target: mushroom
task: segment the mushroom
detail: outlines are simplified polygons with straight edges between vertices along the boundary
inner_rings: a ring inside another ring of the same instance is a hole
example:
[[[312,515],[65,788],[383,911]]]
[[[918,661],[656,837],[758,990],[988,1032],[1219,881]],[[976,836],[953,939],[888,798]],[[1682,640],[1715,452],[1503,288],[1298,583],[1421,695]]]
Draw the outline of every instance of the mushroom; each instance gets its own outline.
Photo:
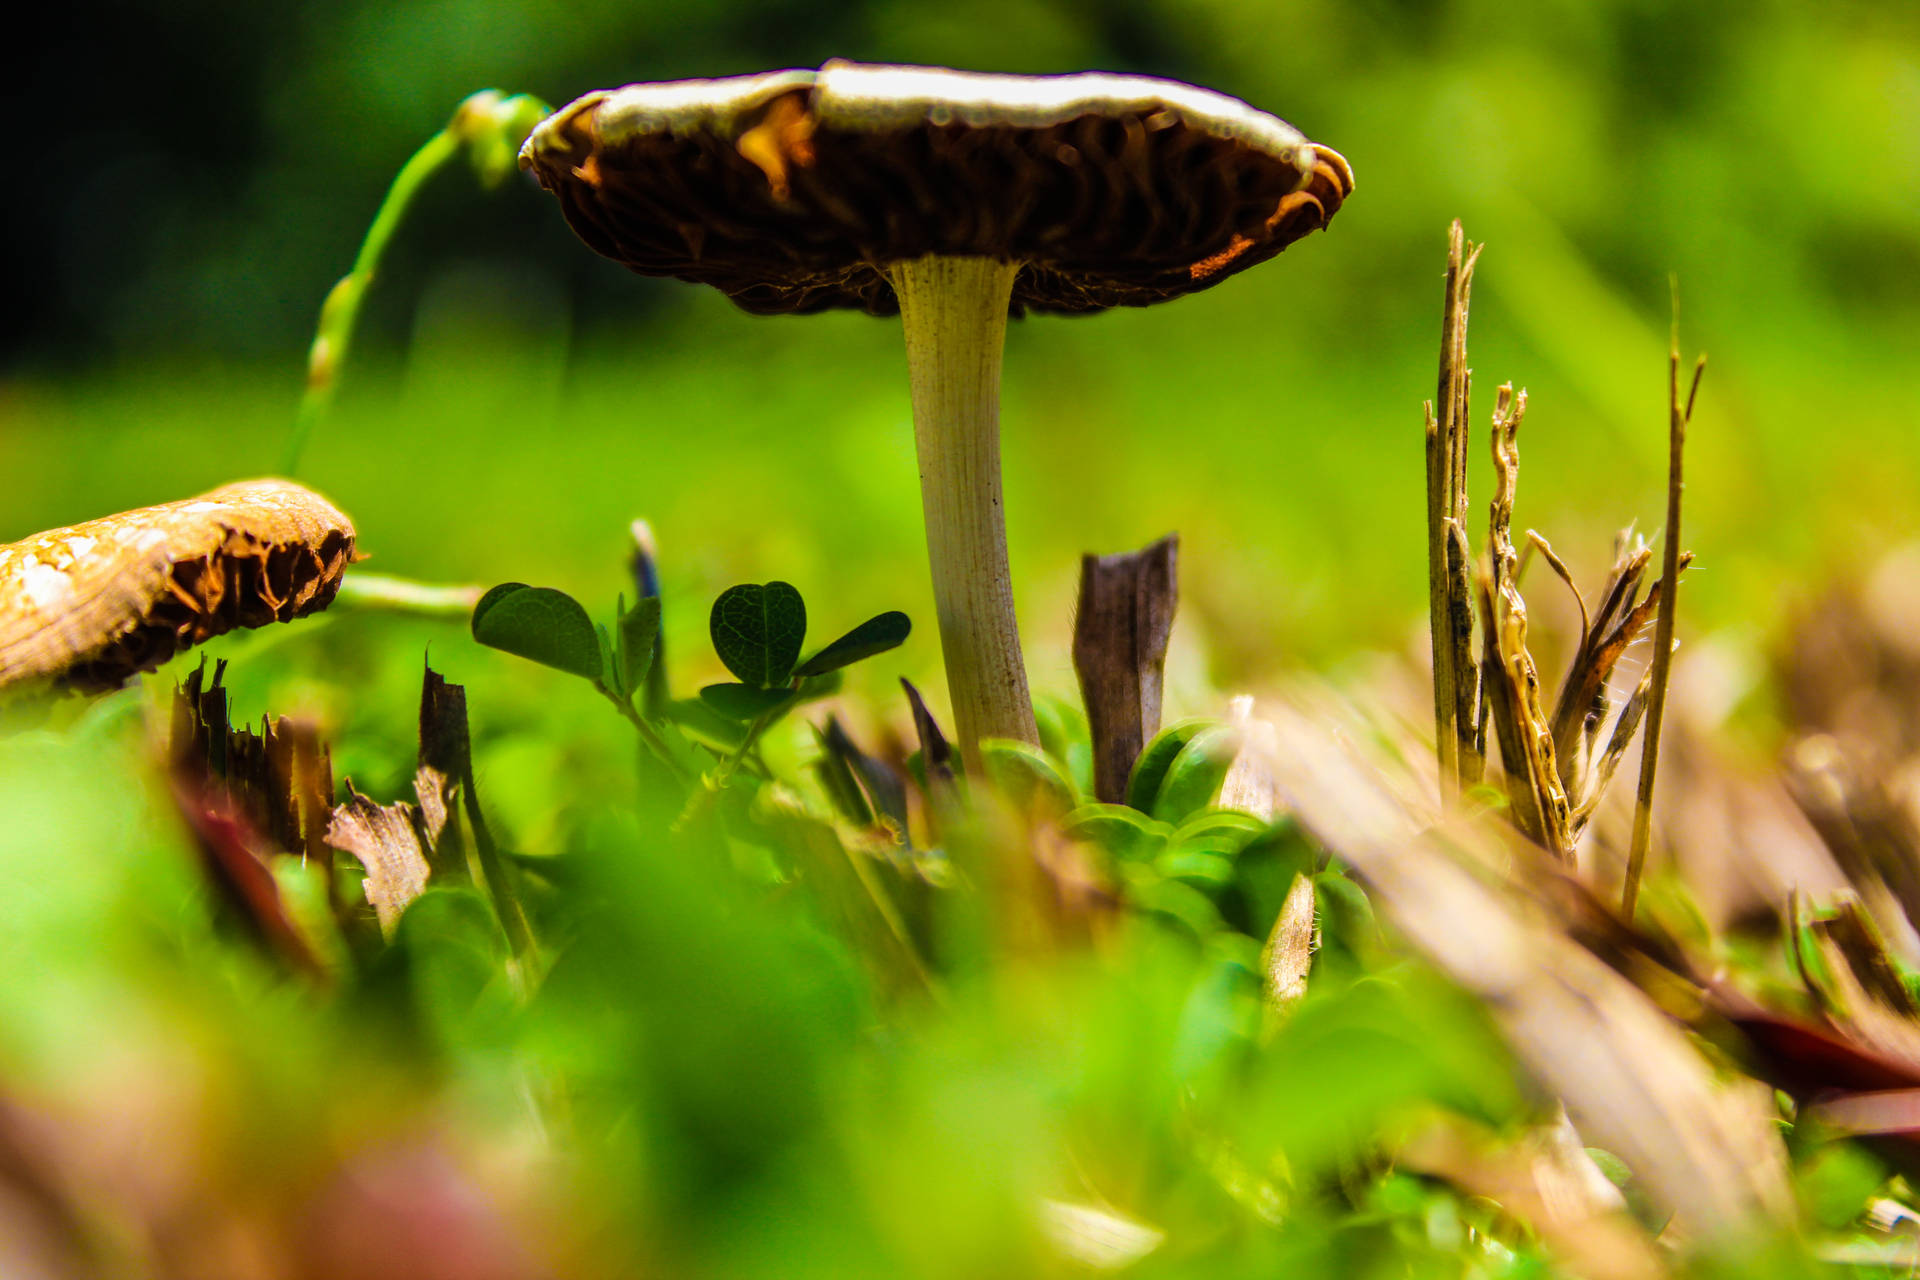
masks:
[[[231,484],[194,498],[104,517],[0,546],[0,693],[26,686],[55,685],[84,690],[109,689],[214,636],[238,627],[256,627],[317,612],[329,605],[354,554],[355,529],[347,517],[317,494],[291,482],[267,479]]]
[[[642,85],[586,94],[540,124],[522,148],[521,161],[559,198],[570,225],[593,248],[638,272],[712,284],[753,314],[803,313],[838,307],[903,317],[932,581],[960,745],[973,764],[983,736],[1038,741],[1018,641],[1001,509],[998,398],[1005,321],[1028,311],[1075,313],[1156,302],[1209,287],[1325,225],[1353,187],[1347,162],[1282,121],[1224,95],[1168,80],[1092,73],[1041,78],[832,62],[820,70]]]

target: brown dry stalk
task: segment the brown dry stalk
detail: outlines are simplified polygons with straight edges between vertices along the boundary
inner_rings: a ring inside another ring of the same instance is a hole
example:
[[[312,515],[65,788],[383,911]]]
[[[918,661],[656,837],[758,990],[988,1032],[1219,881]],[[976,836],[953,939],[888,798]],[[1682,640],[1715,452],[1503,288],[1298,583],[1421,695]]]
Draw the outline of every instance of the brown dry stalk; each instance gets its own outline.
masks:
[[[322,840],[331,804],[332,774],[329,754],[313,724],[263,717],[259,730],[232,725],[224,662],[214,665],[210,679],[204,660],[175,690],[171,709],[167,758],[176,800],[194,838],[211,884],[255,936],[282,960],[310,976],[325,977],[329,969],[296,912],[291,911],[268,865],[279,856],[314,860],[331,891],[332,856]]]
[[[1482,685],[1489,709],[1489,715],[1505,768],[1511,820],[1521,833],[1544,847],[1547,843],[1546,824],[1538,791],[1531,784],[1530,774],[1520,763],[1527,759],[1523,723],[1524,717],[1518,707],[1512,684],[1506,677],[1498,639],[1499,625],[1490,577],[1483,575],[1479,581],[1479,602],[1484,638],[1482,658]]]
[[[1560,775],[1571,793],[1579,792],[1575,810],[1589,814],[1619,761],[1616,753],[1603,772],[1587,767],[1612,703],[1609,683],[1623,656],[1654,621],[1665,580],[1653,582],[1644,599],[1635,604],[1634,593],[1652,554],[1647,549],[1622,542],[1599,620],[1583,629],[1583,641],[1566,675],[1553,716],[1552,727]],[[1608,753],[1627,745],[1619,733],[1623,727],[1630,737],[1644,709],[1646,693],[1636,692],[1640,704],[1629,723],[1625,713],[1618,717]],[[1691,554],[1681,554],[1678,568],[1683,572],[1691,564]],[[1608,626],[1617,615],[1619,623]],[[1643,675],[1641,690],[1648,683]]]
[[[1425,405],[1430,622],[1436,738],[1443,798],[1452,799],[1466,785],[1478,780],[1483,739],[1476,731],[1480,693],[1471,651],[1473,611],[1464,532],[1468,514],[1467,463],[1470,380],[1466,344],[1472,277],[1481,247],[1466,242],[1460,222],[1455,219],[1450,228],[1437,399]]]
[[[1679,548],[1685,435],[1706,362],[1703,354],[1696,363],[1691,386],[1683,404],[1680,392],[1680,356],[1678,342],[1678,302],[1676,286],[1669,358],[1669,465],[1662,584],[1651,671],[1651,683],[1630,849],[1622,896],[1623,914],[1632,919],[1651,837],[1652,809],[1659,746],[1674,640],[1678,579],[1683,562]]]
[[[1490,441],[1496,475],[1496,493],[1490,506],[1488,578],[1481,600],[1485,624],[1483,670],[1515,811],[1528,835],[1562,858],[1572,855],[1568,839],[1570,804],[1557,767],[1553,730],[1542,703],[1538,671],[1527,646],[1528,615],[1515,575],[1518,561],[1511,530],[1519,467],[1517,435],[1526,411],[1526,393],[1507,384],[1499,388]]]
[[[1589,769],[1585,791],[1571,816],[1570,843],[1583,833],[1607,790],[1628,747],[1643,718],[1652,682],[1652,671],[1649,667],[1617,717],[1605,748],[1600,757]]]
[[[1094,754],[1095,795],[1105,803],[1123,802],[1129,774],[1143,747],[1159,731],[1165,659],[1177,600],[1178,535],[1169,535],[1139,551],[1105,556],[1083,555],[1078,603],[1075,615],[1072,657],[1087,711]]]
[[[1814,931],[1835,947],[1859,980],[1862,987],[1878,1001],[1908,1020],[1920,1020],[1920,1002],[1906,984],[1901,966],[1889,950],[1885,937],[1855,894],[1849,892],[1834,898],[1830,917],[1812,922]]]
[[[1652,551],[1635,537],[1630,527],[1616,537],[1615,560],[1606,588],[1602,591],[1602,604],[1594,616],[1590,630],[1590,639],[1609,634],[1633,607],[1639,583],[1652,557]]]
[[[1472,556],[1463,522],[1450,518],[1446,523],[1446,556],[1448,605],[1451,634],[1455,705],[1454,720],[1458,781],[1461,790],[1481,783],[1484,773],[1488,708],[1472,647],[1474,624],[1472,585]]]
[[[348,799],[334,809],[326,836],[333,846],[357,859],[366,872],[362,885],[368,902],[373,906],[383,935],[391,939],[407,906],[425,892],[431,873],[429,852],[441,833],[423,820],[421,809],[405,801],[383,806],[354,790],[347,782]],[[445,809],[439,815],[444,824]]]
[[[284,717],[262,719],[259,731],[229,723],[229,693],[223,684],[226,662],[215,664],[210,681],[204,659],[175,690],[170,719],[169,765],[176,779],[191,794],[241,820],[276,852],[309,860],[322,869],[332,901],[332,851],[324,839],[332,803],[333,777],[330,751],[313,723]]]
[[[0,548],[0,690],[49,684],[92,690],[112,688],[185,650],[232,629],[286,621],[327,607],[354,555],[355,529],[346,516],[315,493],[284,480],[258,480],[229,485],[192,499],[148,507],[49,531]]]

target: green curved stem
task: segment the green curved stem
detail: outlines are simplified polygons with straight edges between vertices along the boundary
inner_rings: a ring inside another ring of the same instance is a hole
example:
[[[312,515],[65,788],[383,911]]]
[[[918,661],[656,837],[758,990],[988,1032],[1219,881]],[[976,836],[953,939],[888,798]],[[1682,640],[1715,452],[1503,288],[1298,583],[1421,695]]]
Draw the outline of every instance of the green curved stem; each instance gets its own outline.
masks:
[[[436,133],[405,163],[391,185],[363,241],[351,271],[334,285],[322,307],[315,338],[310,350],[307,383],[283,460],[280,474],[293,477],[312,432],[331,407],[340,371],[350,348],[362,299],[375,277],[382,258],[406,212],[426,183],[461,152],[461,142],[449,128]]]
[[[467,620],[485,589],[475,585],[446,585],[421,582],[395,576],[355,571],[343,577],[332,608],[400,613],[420,617]]]

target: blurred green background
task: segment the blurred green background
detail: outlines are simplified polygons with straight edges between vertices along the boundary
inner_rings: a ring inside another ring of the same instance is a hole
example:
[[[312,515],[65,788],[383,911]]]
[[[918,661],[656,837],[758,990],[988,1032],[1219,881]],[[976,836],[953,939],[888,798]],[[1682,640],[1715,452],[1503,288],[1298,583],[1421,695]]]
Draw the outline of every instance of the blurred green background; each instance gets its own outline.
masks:
[[[1503,379],[1531,389],[1519,514],[1593,582],[1618,526],[1661,520],[1669,273],[1680,280],[1683,347],[1712,354],[1691,448],[1688,543],[1698,554],[1683,630],[1765,633],[1817,580],[1920,527],[1920,10],[1911,5],[1551,0],[1542,3],[1165,0],[986,4],[575,3],[102,4],[51,12],[15,82],[26,159],[7,199],[10,296],[0,400],[0,539],[271,470],[291,420],[313,317],[400,163],[470,90],[491,85],[561,101],[600,85],[814,64],[831,56],[1034,72],[1103,67],[1180,77],[1247,98],[1349,156],[1358,189],[1331,229],[1214,291],[1146,311],[1015,324],[1004,399],[1008,519],[1030,665],[1040,688],[1071,690],[1065,637],[1079,552],[1123,550],[1175,528],[1185,537],[1173,711],[1301,663],[1327,666],[1358,650],[1414,647],[1423,622],[1421,401],[1432,394],[1447,221],[1486,243],[1474,313],[1476,511],[1487,494],[1483,423]],[[696,663],[706,600],[731,581],[788,578],[816,602],[822,629],[895,606],[930,624],[900,339],[894,324],[851,315],[757,320],[701,288],[633,277],[575,243],[548,196],[519,181],[492,195],[449,173],[417,210],[374,292],[335,420],[313,444],[302,474],[355,516],[373,568],[439,580],[548,582],[607,603],[621,586],[626,521],[649,516],[662,545],[678,659]],[[450,627],[439,650],[458,678],[487,661]],[[929,624],[893,669],[938,670]]]

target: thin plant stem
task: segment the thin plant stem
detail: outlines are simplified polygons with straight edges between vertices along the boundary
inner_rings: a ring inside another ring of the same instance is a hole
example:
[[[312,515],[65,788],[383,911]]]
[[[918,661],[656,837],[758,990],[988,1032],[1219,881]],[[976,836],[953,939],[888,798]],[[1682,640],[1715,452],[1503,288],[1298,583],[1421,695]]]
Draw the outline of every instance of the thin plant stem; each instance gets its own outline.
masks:
[[[762,734],[775,717],[775,710],[769,710],[756,717],[750,724],[738,748],[724,759],[713,777],[716,788],[724,787],[741,765],[755,749]]]
[[[1674,285],[1673,322],[1669,359],[1669,470],[1663,552],[1663,575],[1651,671],[1651,681],[1628,864],[1623,885],[1622,911],[1629,920],[1633,917],[1651,838],[1652,812],[1661,731],[1673,649],[1681,557],[1680,547],[1684,441],[1692,409],[1706,361],[1703,355],[1695,366],[1691,387],[1683,404],[1680,393],[1680,356],[1678,338],[1678,285]]]
[[[520,900],[510,872],[506,866],[479,807],[472,774],[470,769],[462,785],[464,805],[474,839],[475,850],[483,877],[515,956],[527,956],[536,944],[530,921]]]
[[[775,707],[755,718],[750,724],[740,745],[721,760],[717,769],[701,778],[693,787],[687,801],[674,825],[676,830],[686,829],[710,810],[719,794],[724,790],[733,775],[750,754],[758,755],[754,749],[765,730],[778,716],[782,708]]]
[[[633,726],[643,741],[656,757],[683,786],[693,781],[672,754],[671,750],[656,728],[627,700],[597,681],[595,686]]]
[[[412,616],[468,619],[485,590],[479,586],[439,585],[389,575],[355,572],[343,576],[333,607],[408,614]]]
[[[325,418],[333,402],[339,374],[351,347],[361,302],[404,215],[430,179],[461,154],[461,142],[449,128],[434,134],[403,166],[390,187],[362,243],[351,271],[334,285],[323,304],[316,335],[309,354],[307,383],[282,462],[281,475],[294,476],[307,444],[317,425]]]

